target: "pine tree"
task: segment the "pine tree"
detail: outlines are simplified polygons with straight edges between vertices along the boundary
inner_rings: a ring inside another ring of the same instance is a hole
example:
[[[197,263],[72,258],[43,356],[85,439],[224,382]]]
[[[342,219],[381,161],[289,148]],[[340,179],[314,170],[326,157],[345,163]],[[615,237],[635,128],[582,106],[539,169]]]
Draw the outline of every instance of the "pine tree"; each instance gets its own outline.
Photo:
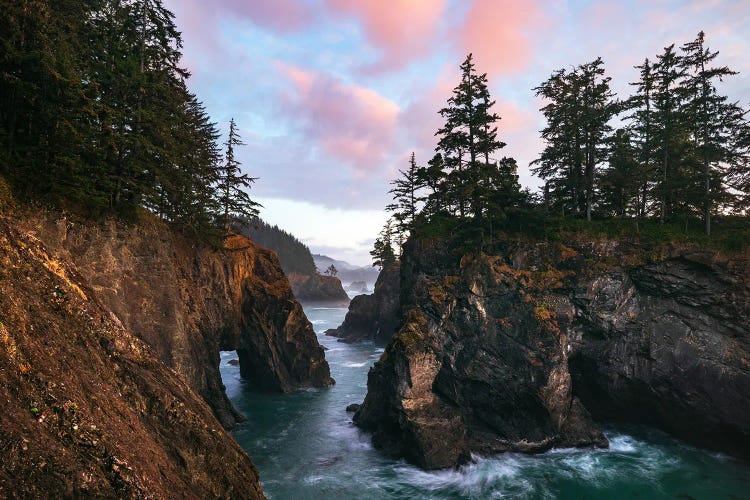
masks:
[[[501,118],[491,110],[495,103],[491,98],[487,85],[487,74],[477,74],[471,53],[461,65],[461,81],[440,113],[445,120],[445,124],[436,134],[439,138],[437,149],[440,166],[445,184],[445,204],[457,209],[459,216],[463,217],[470,212],[477,218],[482,216],[486,208],[485,201],[487,193],[490,156],[506,145],[497,139],[497,128],[495,124]],[[436,181],[440,179],[434,170],[429,176]]]
[[[578,66],[573,71],[559,70],[553,73],[549,79],[534,89],[537,95],[546,99],[550,102],[541,109],[547,120],[547,125],[541,134],[546,144],[541,156],[532,163],[538,165],[532,170],[543,179],[548,180],[547,188],[563,210],[567,207],[579,214],[585,213],[586,220],[591,220],[592,210],[596,188],[597,169],[606,157],[606,145],[611,129],[608,123],[618,110],[618,105],[613,99],[613,93],[609,87],[610,77],[605,77],[602,58]]]
[[[701,30],[694,41],[682,45],[683,56],[680,61],[682,70],[687,77],[683,85],[685,100],[683,111],[687,122],[691,125],[693,138],[696,144],[702,167],[703,203],[703,214],[706,234],[711,235],[711,215],[716,200],[726,194],[724,182],[726,165],[732,162],[733,151],[731,137],[736,136],[741,128],[741,121],[735,119],[737,105],[728,103],[728,98],[718,93],[715,82],[737,73],[724,66],[719,67],[711,66],[712,61],[719,55],[718,51],[712,52],[705,45],[705,34]],[[712,178],[716,178],[716,182],[712,182]]]
[[[539,157],[532,162],[532,172],[546,181],[545,186],[546,199],[549,206],[560,210],[563,216],[568,212],[580,214],[583,171],[583,164],[580,152],[581,136],[578,120],[578,92],[574,85],[576,76],[569,74],[564,68],[553,73],[550,78],[534,89],[536,95],[548,102],[541,110],[547,121],[547,125],[541,132],[545,147]]]
[[[424,186],[430,190],[424,201],[423,213],[428,217],[433,216],[448,210],[448,192],[447,177],[444,168],[443,155],[437,152],[429,162],[427,167],[419,167],[417,171],[417,185]]]
[[[598,165],[607,157],[607,144],[611,131],[609,121],[618,110],[618,106],[613,99],[614,95],[609,86],[610,77],[605,77],[602,58],[597,58],[595,61],[579,66],[582,91],[582,103],[581,116],[584,136],[585,180],[584,186],[586,202],[586,219],[591,222],[592,209],[594,201],[595,183]]]
[[[660,219],[663,224],[671,213],[675,204],[676,194],[679,188],[679,173],[676,167],[681,164],[679,156],[684,139],[684,129],[683,118],[680,112],[682,101],[679,85],[684,73],[679,56],[675,53],[673,44],[664,48],[664,52],[657,57],[657,62],[654,67],[654,74],[656,82],[654,96],[656,135],[656,145],[661,155],[660,178],[656,185],[660,198]]]
[[[379,235],[375,240],[373,249],[370,254],[373,258],[373,266],[377,266],[381,268],[385,268],[395,264],[397,260],[393,247],[392,238],[393,240],[393,223],[391,219],[389,219],[384,226]]]
[[[399,170],[400,177],[390,182],[393,187],[389,192],[393,195],[393,202],[386,207],[386,210],[394,213],[394,218],[396,222],[396,230],[402,235],[413,231],[416,218],[421,200],[419,192],[421,187],[419,174],[419,168],[416,163],[414,151],[412,152],[409,161],[409,168],[405,171]]]
[[[144,207],[187,234],[210,238],[221,217],[217,206],[219,174],[218,131],[195,95],[189,91],[184,81],[188,74],[180,65],[182,41],[171,14],[160,0],[20,0],[0,10],[0,173],[14,186],[17,195],[44,199],[89,215],[113,213],[128,219],[136,218]],[[245,176],[231,182],[253,181]]]
[[[736,135],[732,138],[731,147],[734,153],[730,161],[729,168],[729,177],[731,187],[740,192],[737,202],[737,207],[738,211],[747,213],[748,207],[750,207],[750,123],[746,118],[748,112],[738,106],[734,108],[734,115],[731,121],[736,124]]]
[[[234,224],[240,223],[244,220],[257,217],[261,205],[251,199],[246,191],[257,178],[252,178],[242,173],[240,167],[241,163],[236,157],[235,148],[244,145],[238,133],[236,123],[232,117],[226,144],[225,163],[221,169],[220,178],[220,201],[222,209],[222,220],[225,231],[229,232]]]
[[[640,183],[639,205],[636,217],[645,218],[648,208],[648,197],[653,176],[656,170],[654,163],[655,126],[654,121],[653,95],[655,82],[653,72],[653,66],[647,57],[640,66],[635,66],[639,70],[640,80],[630,84],[636,87],[636,93],[627,100],[625,107],[635,111],[627,118],[631,123],[630,128],[638,150],[637,155],[639,166],[636,174]]]
[[[601,174],[602,207],[605,213],[624,218],[631,215],[635,216],[637,222],[641,208],[640,197],[642,188],[640,171],[641,167],[638,161],[638,154],[628,131],[624,129],[618,129],[611,139],[608,166]]]

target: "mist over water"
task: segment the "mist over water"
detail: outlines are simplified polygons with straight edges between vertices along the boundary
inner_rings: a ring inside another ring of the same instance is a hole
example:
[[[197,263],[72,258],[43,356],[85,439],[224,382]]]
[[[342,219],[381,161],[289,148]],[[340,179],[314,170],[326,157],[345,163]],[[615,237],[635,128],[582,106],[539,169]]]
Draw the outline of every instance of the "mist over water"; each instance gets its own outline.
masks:
[[[220,369],[229,398],[248,419],[236,428],[234,436],[251,457],[259,470],[266,495],[273,499],[374,499],[391,498],[408,499],[457,498],[476,499],[509,498],[670,498],[721,499],[750,498],[750,466],[727,457],[687,446],[657,431],[633,427],[612,427],[605,432],[611,443],[609,450],[573,449],[554,450],[540,455],[504,454],[491,458],[475,457],[475,462],[457,470],[425,472],[407,463],[384,456],[371,447],[369,435],[358,430],[351,422],[352,414],[344,411],[348,404],[362,402],[366,392],[367,372],[383,351],[382,347],[367,343],[348,345],[322,334],[326,329],[338,326],[346,315],[346,308],[326,308],[305,306],[305,311],[326,350],[326,356],[337,384],[332,388],[308,390],[292,394],[265,394],[254,391],[250,384],[240,379],[238,367],[227,363],[237,355],[232,352],[222,353]]]

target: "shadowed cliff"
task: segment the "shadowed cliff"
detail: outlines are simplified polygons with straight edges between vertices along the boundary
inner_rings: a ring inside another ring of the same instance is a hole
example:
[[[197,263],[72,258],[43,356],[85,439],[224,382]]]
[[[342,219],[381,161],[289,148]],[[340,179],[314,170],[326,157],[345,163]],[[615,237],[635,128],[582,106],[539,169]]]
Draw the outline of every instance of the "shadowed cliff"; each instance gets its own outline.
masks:
[[[400,274],[398,265],[393,265],[382,269],[375,284],[373,293],[368,295],[358,295],[351,300],[344,322],[338,328],[326,330],[325,334],[339,338],[342,342],[353,342],[365,340],[371,340],[385,345],[395,332],[399,319]]]
[[[373,432],[374,444],[428,469],[452,466],[467,460],[470,452],[491,453],[510,451],[538,452],[554,447],[607,445],[594,420],[636,422],[656,426],[694,444],[744,457],[750,449],[750,330],[750,268],[746,254],[728,256],[689,245],[638,246],[624,241],[580,239],[562,243],[510,241],[497,243],[492,253],[462,253],[437,240],[411,240],[402,255],[400,328],[369,374],[367,398],[355,416],[356,424]]]

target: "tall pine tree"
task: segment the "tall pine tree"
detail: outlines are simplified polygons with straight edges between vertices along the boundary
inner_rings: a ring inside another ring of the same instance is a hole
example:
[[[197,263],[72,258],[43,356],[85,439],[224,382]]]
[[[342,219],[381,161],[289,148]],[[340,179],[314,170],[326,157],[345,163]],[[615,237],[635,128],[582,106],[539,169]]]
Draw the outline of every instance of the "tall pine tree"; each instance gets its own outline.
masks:
[[[257,179],[250,177],[242,172],[240,167],[241,163],[236,156],[235,148],[244,145],[239,134],[234,118],[232,118],[226,143],[225,163],[220,170],[219,198],[222,209],[222,219],[225,232],[231,231],[234,225],[242,223],[247,220],[257,217],[261,205],[251,199],[247,191]]]
[[[419,167],[417,166],[414,151],[410,156],[408,169],[405,171],[399,170],[400,177],[391,182],[393,188],[389,191],[393,196],[393,202],[386,207],[386,210],[393,212],[397,231],[402,235],[413,231],[416,218],[421,200],[419,191],[421,187],[419,173]]]
[[[440,113],[445,120],[445,124],[436,134],[439,138],[437,148],[438,154],[432,164],[441,170],[433,169],[430,173],[431,181],[427,181],[427,185],[438,186],[444,178],[445,186],[445,204],[456,209],[459,216],[463,217],[470,213],[476,218],[481,218],[487,208],[487,200],[491,195],[492,154],[506,145],[497,138],[497,121],[501,119],[492,109],[495,103],[491,98],[487,83],[487,75],[477,73],[471,53],[461,65],[461,81]],[[439,190],[433,189],[433,195],[437,194]]]
[[[733,147],[732,138],[740,133],[742,121],[738,119],[737,104],[729,103],[727,96],[720,95],[715,83],[737,73],[724,66],[711,66],[719,51],[712,52],[705,44],[705,34],[701,30],[694,41],[682,45],[683,55],[680,62],[686,79],[683,85],[685,101],[683,111],[686,121],[691,125],[693,138],[702,167],[700,182],[702,186],[702,207],[706,234],[711,235],[711,218],[715,202],[727,196],[725,181],[727,166],[733,162],[733,156],[737,154]]]
[[[549,79],[534,89],[537,95],[549,101],[542,109],[548,124],[541,133],[546,145],[539,158],[534,161],[534,172],[548,182],[548,191],[564,212],[566,207],[590,220],[595,197],[597,173],[600,165],[606,159],[607,141],[611,131],[609,122],[619,109],[609,85],[610,78],[605,76],[602,58],[578,66],[571,71],[559,70],[553,73]]]

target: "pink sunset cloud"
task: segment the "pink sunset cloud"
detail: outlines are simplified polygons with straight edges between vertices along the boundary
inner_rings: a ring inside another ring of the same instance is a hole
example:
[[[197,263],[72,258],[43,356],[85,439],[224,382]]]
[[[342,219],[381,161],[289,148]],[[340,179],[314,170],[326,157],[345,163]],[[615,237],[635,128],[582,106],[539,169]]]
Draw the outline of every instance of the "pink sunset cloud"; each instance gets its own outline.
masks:
[[[540,4],[537,0],[522,2],[514,0],[475,0],[471,6],[458,36],[458,40],[464,52],[472,52],[479,67],[490,75],[507,75],[522,71],[531,64],[533,55],[533,38],[540,27],[545,21]]]
[[[359,175],[367,175],[384,167],[394,143],[397,121],[400,110],[398,105],[374,91],[356,84],[346,83],[324,74],[277,62],[275,67],[292,85],[292,89],[284,95],[282,104],[286,116],[290,116],[300,123],[307,138],[319,146],[328,154],[352,168]]]
[[[447,0],[390,0],[386,3],[381,0],[327,0],[329,7],[343,15],[353,16],[361,22],[364,33],[369,43],[382,51],[382,59],[373,69],[380,70],[400,67],[414,58],[426,54],[432,45],[437,34],[438,25],[447,5]]]

